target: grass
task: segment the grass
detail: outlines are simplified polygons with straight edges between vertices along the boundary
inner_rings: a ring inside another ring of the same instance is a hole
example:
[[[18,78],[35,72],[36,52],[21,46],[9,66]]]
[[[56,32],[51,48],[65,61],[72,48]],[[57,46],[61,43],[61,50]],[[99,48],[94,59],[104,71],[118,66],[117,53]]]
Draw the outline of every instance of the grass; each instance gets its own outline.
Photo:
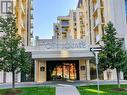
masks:
[[[117,85],[100,85],[100,95],[127,95],[127,91],[114,91],[113,88],[117,88]],[[92,85],[90,86],[83,86],[77,87],[81,95],[98,95],[97,89],[97,85]],[[123,88],[127,89],[127,85],[121,85],[121,88]]]
[[[12,89],[0,89],[0,95],[55,95],[55,88],[52,87],[25,87],[25,88],[18,88],[14,90],[20,91],[21,93],[20,94],[12,94],[12,93],[10,93],[10,92],[14,91]],[[9,93],[8,93],[9,92]]]

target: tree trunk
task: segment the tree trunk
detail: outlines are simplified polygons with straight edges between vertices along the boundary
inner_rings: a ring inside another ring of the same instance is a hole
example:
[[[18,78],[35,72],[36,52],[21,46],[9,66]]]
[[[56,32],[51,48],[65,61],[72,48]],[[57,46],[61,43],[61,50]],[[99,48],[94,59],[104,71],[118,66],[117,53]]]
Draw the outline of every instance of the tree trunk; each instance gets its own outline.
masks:
[[[118,88],[120,88],[120,70],[116,69],[117,75],[117,80]]]
[[[12,88],[15,88],[15,71],[12,71]]]

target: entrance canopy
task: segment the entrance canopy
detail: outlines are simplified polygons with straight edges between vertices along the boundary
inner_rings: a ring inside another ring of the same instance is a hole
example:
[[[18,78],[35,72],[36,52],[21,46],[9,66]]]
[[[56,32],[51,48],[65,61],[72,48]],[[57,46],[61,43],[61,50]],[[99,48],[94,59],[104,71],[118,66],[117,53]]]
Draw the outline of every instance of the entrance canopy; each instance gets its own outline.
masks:
[[[32,58],[35,59],[41,59],[39,58],[44,59],[63,59],[78,58],[89,58],[94,57],[92,53],[88,50],[84,49],[73,49],[69,50],[71,49],[68,49],[64,50],[66,49],[60,50],[47,50],[43,51],[43,48],[41,51],[41,47],[30,47],[26,49],[28,50],[26,51],[32,52]]]
[[[28,52],[32,52],[32,58],[35,59],[49,59],[47,60],[52,59],[50,60],[56,59],[54,60],[63,59],[61,60],[65,59],[84,58],[90,58],[95,56],[90,52],[90,49],[87,44],[85,39],[65,39],[61,40],[51,39],[36,39],[36,46],[28,47],[26,47],[26,51]]]

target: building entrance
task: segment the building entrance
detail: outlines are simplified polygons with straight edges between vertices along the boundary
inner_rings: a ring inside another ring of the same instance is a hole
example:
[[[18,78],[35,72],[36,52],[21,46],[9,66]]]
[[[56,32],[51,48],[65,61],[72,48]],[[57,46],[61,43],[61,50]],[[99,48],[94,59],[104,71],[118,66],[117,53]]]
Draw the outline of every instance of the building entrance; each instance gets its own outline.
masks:
[[[47,61],[47,80],[78,80],[79,78],[79,62],[77,61]]]

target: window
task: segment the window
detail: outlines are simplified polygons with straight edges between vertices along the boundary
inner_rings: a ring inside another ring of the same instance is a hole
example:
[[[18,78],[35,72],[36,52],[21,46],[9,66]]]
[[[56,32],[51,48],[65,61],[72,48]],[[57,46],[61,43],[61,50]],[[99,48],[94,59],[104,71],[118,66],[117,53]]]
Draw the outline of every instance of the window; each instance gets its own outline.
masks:
[[[13,8],[12,1],[1,1],[1,13],[5,14],[9,14],[13,12]]]
[[[74,28],[75,33],[77,30],[77,28]]]
[[[125,0],[125,5],[126,15],[127,17],[127,0]]]
[[[74,26],[78,25],[76,24],[78,23],[74,23]]]
[[[67,33],[65,32],[62,33],[62,38],[65,39],[67,38]]]
[[[73,12],[73,20],[76,21],[76,12]]]

